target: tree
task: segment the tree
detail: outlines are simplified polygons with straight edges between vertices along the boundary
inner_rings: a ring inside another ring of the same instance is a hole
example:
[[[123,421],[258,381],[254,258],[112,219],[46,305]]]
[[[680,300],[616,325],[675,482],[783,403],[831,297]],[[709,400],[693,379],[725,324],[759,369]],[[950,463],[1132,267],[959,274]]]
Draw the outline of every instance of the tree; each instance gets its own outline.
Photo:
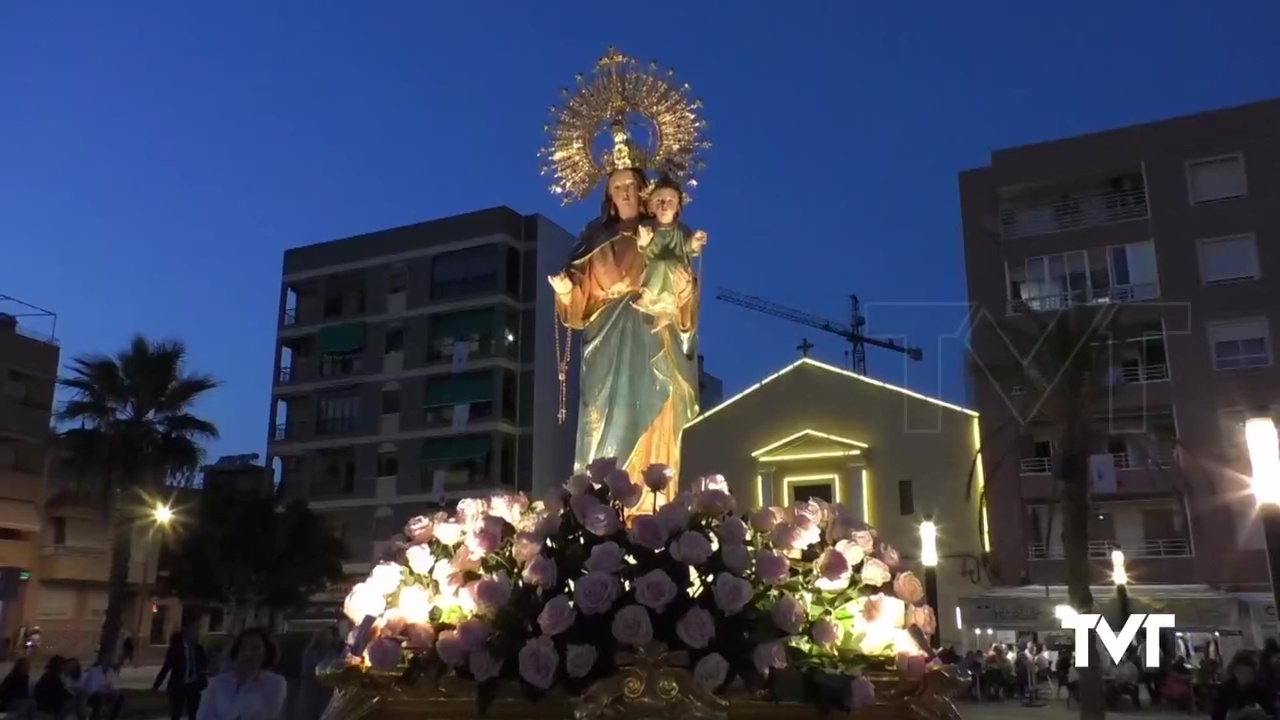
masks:
[[[302,605],[311,595],[344,578],[342,563],[346,556],[346,544],[325,524],[324,519],[299,500],[286,502],[277,490],[217,482],[201,489],[192,523],[187,523],[178,542],[174,566],[168,578],[168,590],[186,602],[220,605],[231,608],[231,630],[239,630],[264,609],[274,616]]]
[[[1111,353],[1126,332],[1113,305],[1067,309],[1049,316],[1043,314],[1028,316],[998,327],[1010,357],[1000,359],[977,357],[980,366],[1002,387],[1020,384],[1033,406],[1023,409],[1023,419],[1033,416],[1055,427],[1057,440],[1051,464],[1055,485],[1049,523],[1051,533],[1054,508],[1060,506],[1062,546],[1065,560],[1067,592],[1071,606],[1080,612],[1092,612],[1094,600],[1090,590],[1089,519],[1092,511],[1090,458],[1107,440],[1107,428],[1098,422],[1110,418],[1113,368],[1116,362]],[[1081,719],[1092,720],[1106,717],[1097,646],[1090,643],[1091,667],[1080,670]]]
[[[112,538],[107,603],[99,642],[98,661],[112,659],[122,628],[134,534],[139,522],[152,509],[143,499],[157,492],[170,479],[184,480],[193,477],[203,462],[202,442],[218,438],[215,425],[191,413],[199,399],[219,384],[211,376],[186,372],[187,349],[178,341],[151,341],[140,335],[114,357],[94,354],[76,356],[59,384],[69,395],[55,416],[61,426],[78,425],[57,433],[56,440],[63,460],[83,477],[89,476],[106,512]]]

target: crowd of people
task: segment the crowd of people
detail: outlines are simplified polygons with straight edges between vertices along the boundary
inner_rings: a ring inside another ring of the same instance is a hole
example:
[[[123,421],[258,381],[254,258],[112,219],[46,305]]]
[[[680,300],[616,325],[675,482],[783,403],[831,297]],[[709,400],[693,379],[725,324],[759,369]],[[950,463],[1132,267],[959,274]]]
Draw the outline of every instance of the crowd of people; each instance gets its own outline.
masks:
[[[1135,710],[1142,708],[1144,694],[1149,704],[1185,711],[1207,711],[1213,720],[1277,720],[1280,703],[1280,643],[1269,638],[1261,651],[1241,650],[1224,667],[1216,639],[1202,644],[1191,659],[1169,648],[1161,647],[1159,667],[1147,668],[1143,662],[1147,650],[1141,642],[1130,647],[1117,662],[1112,662],[1106,652],[1098,653],[1106,703],[1114,711],[1127,704]],[[1071,649],[1051,650],[1032,639],[1020,649],[996,642],[988,650],[960,653],[954,648],[943,649],[937,656],[942,662],[957,664],[970,672],[973,680],[968,692],[971,699],[996,702],[1008,699],[1026,700],[1043,696],[1063,698],[1068,705],[1079,700],[1079,677]]]
[[[274,672],[279,651],[269,632],[261,628],[247,628],[234,637],[214,668],[194,624],[173,635],[152,689],[167,696],[170,720],[282,720],[288,695],[288,684],[283,676]],[[95,663],[85,671],[74,657],[53,656],[46,661],[39,676],[33,683],[31,658],[19,657],[0,683],[0,710],[8,720],[117,720],[124,709],[124,696],[118,685],[120,667],[131,652],[122,651],[113,663]],[[303,657],[304,670],[309,665],[312,677],[316,666],[339,653],[343,644],[336,628],[327,628],[316,635]],[[293,716],[301,720],[316,720],[329,699],[324,688],[314,681],[301,683]]]

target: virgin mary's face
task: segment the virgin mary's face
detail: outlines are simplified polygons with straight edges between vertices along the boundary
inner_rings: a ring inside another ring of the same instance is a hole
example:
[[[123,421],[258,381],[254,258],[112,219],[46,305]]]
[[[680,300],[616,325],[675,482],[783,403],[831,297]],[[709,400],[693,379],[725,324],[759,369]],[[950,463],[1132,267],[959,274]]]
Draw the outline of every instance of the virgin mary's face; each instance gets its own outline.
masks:
[[[639,215],[639,196],[640,188],[636,174],[628,170],[621,170],[615,172],[610,176],[607,187],[610,198],[621,220],[631,220]]]

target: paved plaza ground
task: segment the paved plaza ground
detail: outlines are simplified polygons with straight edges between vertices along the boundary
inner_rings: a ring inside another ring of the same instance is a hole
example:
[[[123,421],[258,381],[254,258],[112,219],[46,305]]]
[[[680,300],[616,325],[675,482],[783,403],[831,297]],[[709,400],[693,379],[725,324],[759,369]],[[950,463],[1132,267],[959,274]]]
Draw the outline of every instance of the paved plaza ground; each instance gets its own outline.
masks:
[[[1024,707],[1020,702],[1010,701],[997,703],[981,703],[965,702],[957,705],[965,720],[1065,720],[1073,720],[1079,717],[1078,705],[1068,709],[1063,701],[1051,701],[1043,707],[1035,708]],[[1143,708],[1137,711],[1107,712],[1108,718],[1121,718],[1137,720],[1194,720],[1207,717],[1207,714],[1196,714],[1160,709]]]

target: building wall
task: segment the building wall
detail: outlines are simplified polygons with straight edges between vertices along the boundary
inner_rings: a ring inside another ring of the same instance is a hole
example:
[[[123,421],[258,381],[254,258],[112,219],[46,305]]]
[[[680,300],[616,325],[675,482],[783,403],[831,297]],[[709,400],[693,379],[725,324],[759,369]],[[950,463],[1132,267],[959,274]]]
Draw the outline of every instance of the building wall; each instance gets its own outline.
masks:
[[[575,238],[541,216],[523,216],[506,208],[497,208],[285,252],[268,464],[279,458],[281,483],[288,495],[304,498],[328,516],[348,541],[353,573],[372,560],[409,517],[421,513],[427,505],[502,488],[529,490],[544,476],[566,476],[571,468],[573,420],[557,424],[558,390],[554,359],[553,312],[546,276],[559,270]],[[448,471],[443,492],[436,492],[434,462],[423,457],[451,444],[459,451],[488,438],[488,462]],[[435,340],[465,312],[485,328],[465,361],[442,355]],[[428,394],[440,386],[463,382],[466,373],[490,393],[486,401],[464,399],[450,405],[429,405]],[[362,341],[337,364],[320,352],[338,331],[359,334]],[[336,398],[350,404],[338,424],[329,416]],[[463,404],[471,411],[467,422],[450,420]],[[576,401],[572,391],[567,398],[571,411]]]
[[[691,423],[683,436],[681,482],[687,485],[700,476],[719,472],[728,479],[741,512],[768,505],[783,506],[795,499],[790,487],[824,475],[837,477],[840,503],[875,526],[881,537],[900,551],[906,562],[919,573],[919,524],[924,515],[932,515],[939,529],[939,589],[941,632],[944,642],[959,642],[954,609],[960,596],[978,590],[961,572],[977,567],[982,551],[977,493],[967,493],[968,471],[975,453],[975,415],[955,407],[937,403],[811,360],[804,360]],[[900,481],[910,481],[909,503],[900,503]]]
[[[1267,279],[1280,271],[1280,254],[1273,253],[1271,240],[1280,234],[1280,100],[1267,102],[992,153],[990,166],[961,173],[959,182],[970,300],[985,311],[984,326],[975,332],[973,344],[977,361],[999,353],[999,326],[1021,322],[1028,310],[1010,306],[1007,267],[1025,267],[1027,259],[1084,249],[1091,263],[1111,246],[1152,241],[1155,255],[1155,291],[1140,298],[1111,295],[1109,301],[1124,304],[1122,322],[1155,321],[1163,326],[1167,377],[1117,387],[1109,413],[1171,414],[1176,431],[1176,457],[1170,466],[1142,472],[1126,471],[1119,491],[1099,496],[1099,507],[1108,514],[1115,504],[1160,500],[1172,508],[1185,505],[1192,551],[1178,556],[1129,558],[1130,573],[1149,582],[1206,583],[1237,588],[1262,587],[1268,580],[1247,479],[1249,468],[1237,424],[1253,407],[1271,408],[1280,396],[1280,377],[1272,358],[1262,367],[1215,371],[1208,329],[1213,322],[1261,316],[1274,329],[1280,317],[1280,297]],[[984,419],[994,541],[1005,581],[1062,582],[1061,562],[1029,559],[1028,505],[1043,480],[1023,474],[1018,461],[1026,457],[1028,424],[1018,408],[1036,399],[1012,397],[1011,388],[993,382],[974,365],[975,397]],[[1208,285],[1202,280],[1202,240],[1251,233],[1256,237],[1256,279]],[[1239,153],[1248,185],[1244,197],[1193,203],[1189,162]],[[1008,223],[1013,208],[1030,206],[1037,194],[1043,207],[1037,222],[1053,230],[1012,237]],[[1135,178],[1142,192],[1117,192],[1116,178]],[[1145,213],[1116,213],[1116,208],[1133,200],[1145,203]],[[1066,195],[1094,198],[1087,203],[1063,204]]]

